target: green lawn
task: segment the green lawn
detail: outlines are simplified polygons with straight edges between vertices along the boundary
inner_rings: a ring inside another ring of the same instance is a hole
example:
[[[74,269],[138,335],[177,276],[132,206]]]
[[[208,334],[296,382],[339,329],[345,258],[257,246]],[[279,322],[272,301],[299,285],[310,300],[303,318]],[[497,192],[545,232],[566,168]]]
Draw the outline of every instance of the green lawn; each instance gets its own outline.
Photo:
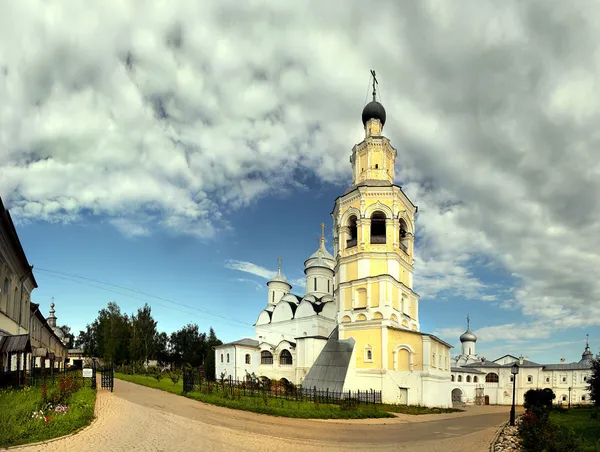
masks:
[[[43,418],[39,419],[32,417],[34,412],[43,408],[41,391],[39,386],[16,390],[0,390],[0,447],[5,447],[47,440],[71,433],[89,424],[94,416],[94,411],[96,391],[89,388],[82,388],[77,391],[69,398],[67,411],[66,415],[44,413],[48,418],[47,423]],[[52,388],[48,388],[49,393]]]
[[[599,450],[590,448],[597,443],[600,450],[600,419],[594,419],[590,416],[595,409],[594,407],[577,407],[564,412],[551,411],[550,416],[550,421],[559,426],[568,428],[572,428],[577,436],[581,437],[583,447],[591,447],[586,450]]]
[[[390,413],[423,414],[443,413],[461,411],[456,409],[445,409],[395,405],[358,405],[351,408],[345,408],[339,405],[331,404],[320,404],[309,402],[288,400],[282,399],[244,396],[242,392],[237,392],[235,396],[218,391],[210,392],[191,392],[185,395],[190,398],[215,405],[265,414],[296,418],[331,419],[350,419],[395,417]],[[164,378],[158,381],[152,376],[115,374],[116,378],[177,394],[184,396],[182,378],[176,385],[168,378]]]

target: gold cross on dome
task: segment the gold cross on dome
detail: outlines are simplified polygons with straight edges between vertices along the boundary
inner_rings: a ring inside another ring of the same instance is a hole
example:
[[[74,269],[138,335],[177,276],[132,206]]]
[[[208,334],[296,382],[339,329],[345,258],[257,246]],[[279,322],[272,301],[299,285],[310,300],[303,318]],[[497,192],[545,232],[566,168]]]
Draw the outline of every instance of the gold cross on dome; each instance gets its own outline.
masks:
[[[278,262],[278,270],[281,270],[282,263],[282,259],[279,257],[277,258]]]
[[[322,237],[324,240],[325,230],[325,225],[324,223],[320,223],[322,224],[320,225],[322,229]]]

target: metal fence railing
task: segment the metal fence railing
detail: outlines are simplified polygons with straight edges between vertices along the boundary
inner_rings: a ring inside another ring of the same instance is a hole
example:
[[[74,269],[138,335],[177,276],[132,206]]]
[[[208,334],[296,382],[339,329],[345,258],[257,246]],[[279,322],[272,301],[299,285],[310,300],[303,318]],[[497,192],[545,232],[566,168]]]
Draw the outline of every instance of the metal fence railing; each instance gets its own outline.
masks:
[[[278,398],[297,401],[303,401],[326,404],[339,404],[345,402],[361,404],[382,404],[382,394],[380,390],[333,391],[328,389],[307,388],[277,381],[271,381],[256,379],[244,379],[244,380],[228,378],[211,381],[201,378],[198,372],[194,369],[186,369],[183,373],[183,386],[184,392],[224,392],[233,395],[256,397]]]

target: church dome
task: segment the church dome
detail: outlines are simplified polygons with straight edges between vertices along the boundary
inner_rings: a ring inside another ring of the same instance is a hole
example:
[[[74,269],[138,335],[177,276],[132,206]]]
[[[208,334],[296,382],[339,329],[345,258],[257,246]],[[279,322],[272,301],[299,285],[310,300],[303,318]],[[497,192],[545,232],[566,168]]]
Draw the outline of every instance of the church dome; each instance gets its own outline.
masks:
[[[333,255],[327,250],[324,244],[324,240],[321,240],[320,245],[318,250],[314,253],[306,260],[304,264],[306,269],[314,267],[324,267],[333,270],[335,266],[335,259]]]
[[[466,331],[460,337],[461,344],[463,342],[476,342],[477,340],[477,336],[470,330],[469,326]]]
[[[278,282],[283,283],[287,285],[291,288],[291,286],[284,275],[282,274],[281,269],[281,261],[279,258],[278,269],[277,274],[272,278],[268,281],[267,285],[268,287],[270,283],[274,282]]]
[[[371,119],[379,119],[382,126],[385,124],[386,118],[386,112],[383,106],[378,101],[373,100],[367,104],[364,108],[362,112],[362,119],[363,125],[366,125],[367,121]]]
[[[592,358],[593,360],[593,355],[589,347],[589,345],[586,345],[586,347],[583,354],[582,353],[582,358],[579,362],[579,364],[591,364]]]

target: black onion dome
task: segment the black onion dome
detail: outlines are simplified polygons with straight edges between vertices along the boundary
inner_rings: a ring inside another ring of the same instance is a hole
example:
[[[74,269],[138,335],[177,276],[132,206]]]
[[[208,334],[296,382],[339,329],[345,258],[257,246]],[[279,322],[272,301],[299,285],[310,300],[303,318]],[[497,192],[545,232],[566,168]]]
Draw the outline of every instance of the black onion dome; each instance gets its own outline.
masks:
[[[383,106],[379,102],[375,101],[370,101],[364,108],[362,114],[362,119],[363,125],[366,125],[367,121],[371,119],[379,119],[383,127],[386,120],[386,112]]]

